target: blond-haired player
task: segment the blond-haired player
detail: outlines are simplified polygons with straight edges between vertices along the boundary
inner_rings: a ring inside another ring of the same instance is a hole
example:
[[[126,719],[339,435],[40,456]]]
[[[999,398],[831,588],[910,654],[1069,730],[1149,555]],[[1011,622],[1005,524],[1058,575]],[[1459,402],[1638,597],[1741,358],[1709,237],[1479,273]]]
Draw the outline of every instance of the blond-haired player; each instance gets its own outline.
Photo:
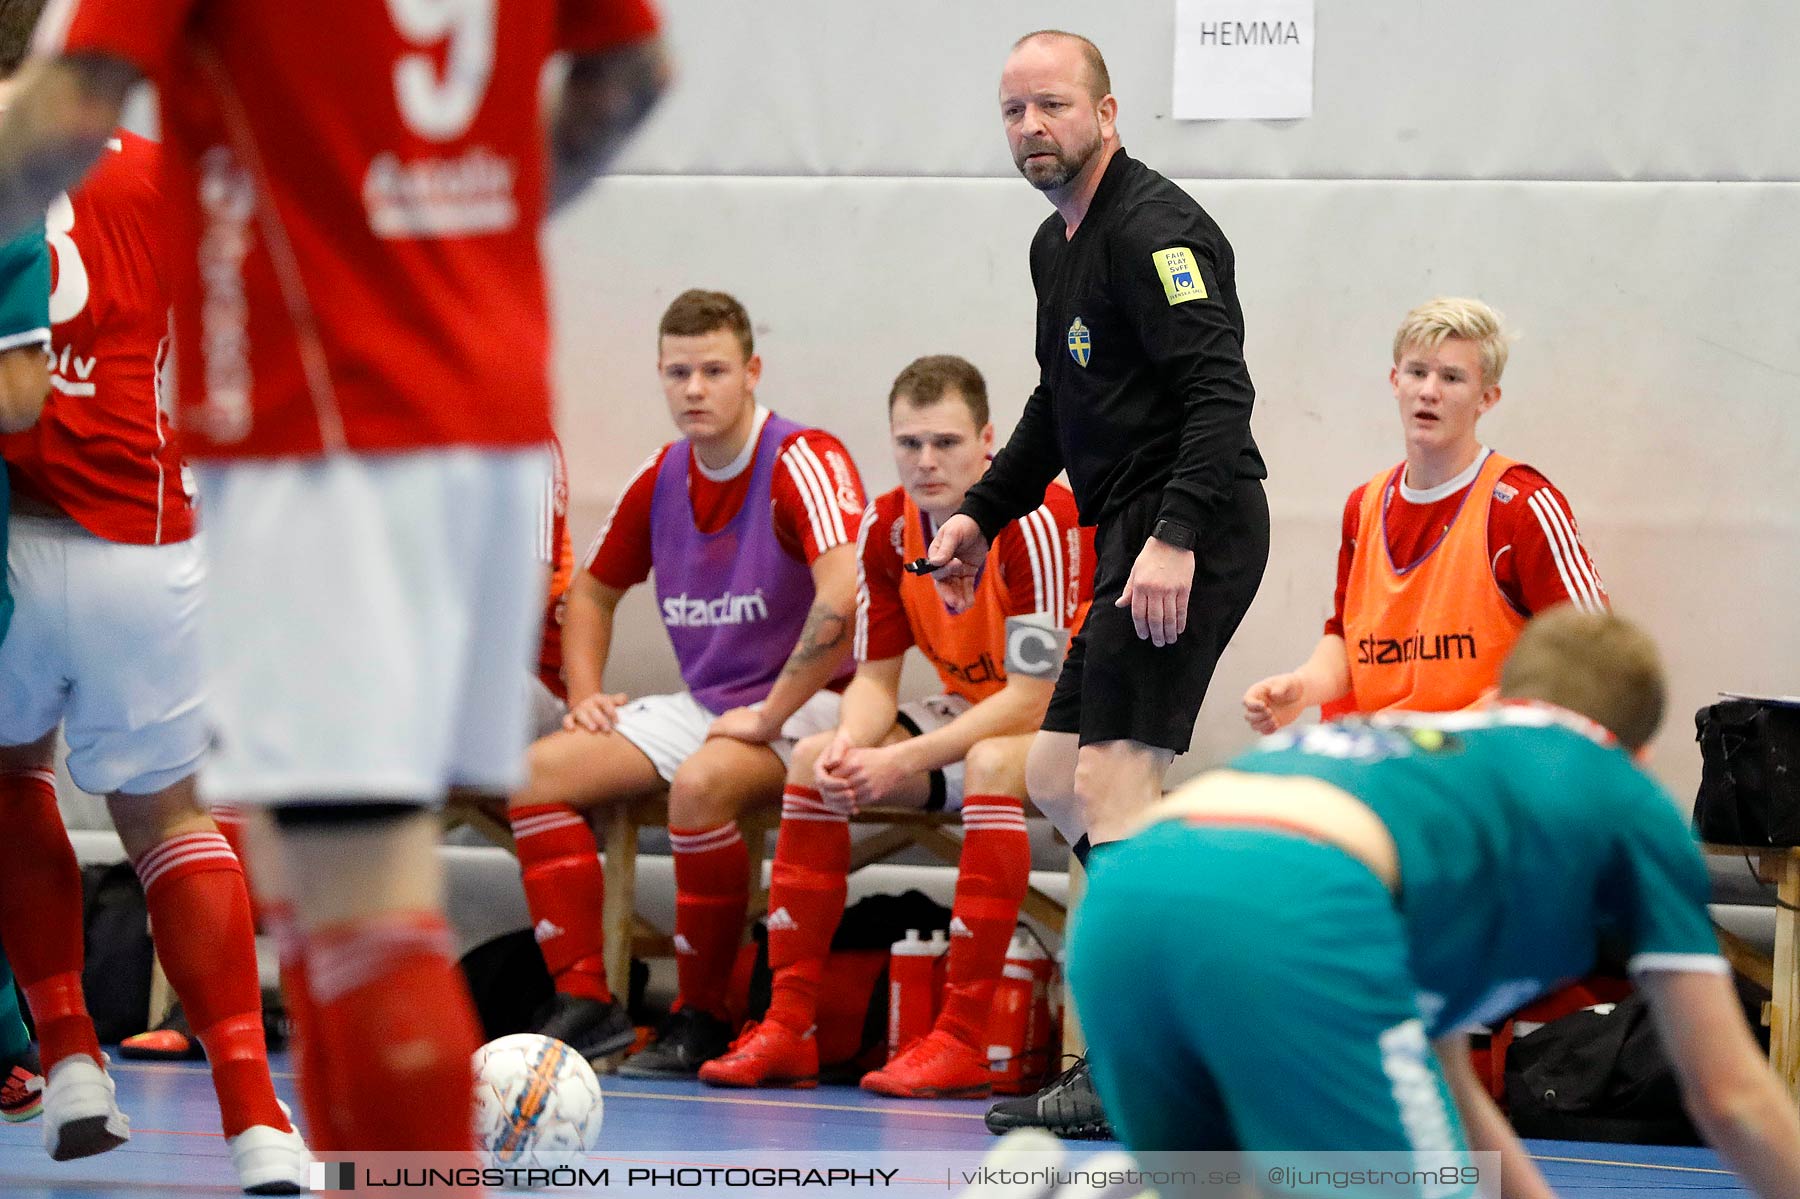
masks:
[[[1564,497],[1538,470],[1487,449],[1478,437],[1477,421],[1499,403],[1510,338],[1498,313],[1476,298],[1437,298],[1408,312],[1395,334],[1390,379],[1400,416],[1406,457],[1399,465],[1385,468],[1351,493],[1344,507],[1333,614],[1309,660],[1292,671],[1263,679],[1245,692],[1245,718],[1257,732],[1272,733],[1315,704],[1329,712],[1442,711],[1466,707],[1491,691],[1508,650],[1531,615],[1565,602],[1587,611],[1602,611],[1608,599]]]

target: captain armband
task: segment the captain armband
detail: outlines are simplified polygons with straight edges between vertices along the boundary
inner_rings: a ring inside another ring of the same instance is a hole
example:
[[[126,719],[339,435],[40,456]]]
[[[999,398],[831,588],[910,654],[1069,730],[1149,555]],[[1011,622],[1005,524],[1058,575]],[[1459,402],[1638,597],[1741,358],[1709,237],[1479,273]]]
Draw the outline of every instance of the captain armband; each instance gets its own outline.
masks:
[[[1005,669],[1009,677],[1014,675],[1053,681],[1059,676],[1068,648],[1070,636],[1068,630],[1057,626],[1046,616],[1034,615],[1007,617],[1006,625]]]

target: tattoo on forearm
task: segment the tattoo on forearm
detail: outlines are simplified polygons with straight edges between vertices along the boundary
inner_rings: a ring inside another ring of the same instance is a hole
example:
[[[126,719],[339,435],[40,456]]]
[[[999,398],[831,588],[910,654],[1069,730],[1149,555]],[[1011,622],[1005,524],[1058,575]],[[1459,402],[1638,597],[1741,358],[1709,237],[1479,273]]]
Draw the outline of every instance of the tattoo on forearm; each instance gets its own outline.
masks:
[[[846,616],[829,605],[815,604],[809,613],[800,637],[782,672],[783,676],[799,673],[824,658],[841,652],[849,629],[849,621]]]

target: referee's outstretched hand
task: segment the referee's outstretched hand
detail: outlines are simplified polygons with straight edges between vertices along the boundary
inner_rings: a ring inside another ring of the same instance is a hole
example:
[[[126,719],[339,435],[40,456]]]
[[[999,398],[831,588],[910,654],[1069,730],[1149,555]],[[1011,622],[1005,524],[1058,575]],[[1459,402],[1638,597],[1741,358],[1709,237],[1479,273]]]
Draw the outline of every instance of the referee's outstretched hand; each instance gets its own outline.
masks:
[[[967,610],[973,603],[975,583],[989,550],[989,543],[975,520],[959,512],[945,522],[931,542],[926,557],[933,570],[933,581],[943,601],[955,614]]]
[[[1157,647],[1170,646],[1185,630],[1195,564],[1193,551],[1178,548],[1153,537],[1148,539],[1136,560],[1123,592],[1114,606],[1131,609],[1136,633],[1140,639],[1149,639]]]

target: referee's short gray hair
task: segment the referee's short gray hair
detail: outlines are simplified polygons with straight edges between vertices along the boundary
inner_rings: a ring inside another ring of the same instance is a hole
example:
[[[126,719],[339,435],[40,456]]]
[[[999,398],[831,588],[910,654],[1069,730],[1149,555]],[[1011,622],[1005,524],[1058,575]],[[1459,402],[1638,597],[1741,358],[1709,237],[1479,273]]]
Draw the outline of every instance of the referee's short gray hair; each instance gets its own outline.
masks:
[[[1484,387],[1499,383],[1507,362],[1512,335],[1505,329],[1502,316],[1479,299],[1456,297],[1437,297],[1408,312],[1393,339],[1393,360],[1397,366],[1405,349],[1416,347],[1433,350],[1450,338],[1460,338],[1474,343],[1479,351]]]

